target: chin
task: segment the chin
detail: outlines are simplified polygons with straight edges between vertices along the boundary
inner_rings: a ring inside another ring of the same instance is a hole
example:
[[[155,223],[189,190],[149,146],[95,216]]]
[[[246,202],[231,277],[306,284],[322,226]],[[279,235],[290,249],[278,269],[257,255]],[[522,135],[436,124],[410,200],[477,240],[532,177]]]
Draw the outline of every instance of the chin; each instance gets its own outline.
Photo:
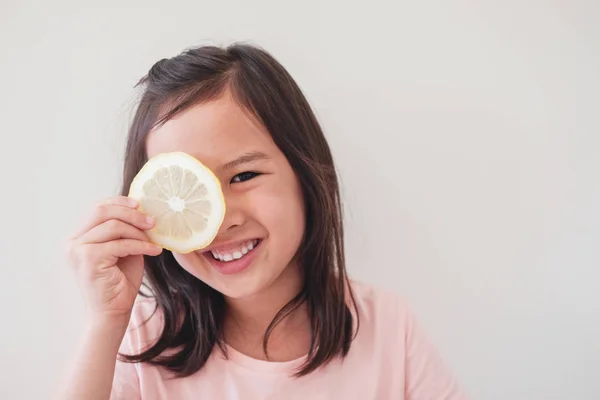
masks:
[[[258,261],[254,268],[248,270],[238,275],[224,277],[214,273],[206,279],[203,279],[204,282],[228,298],[237,300],[248,299],[265,292],[278,277],[270,275],[275,271],[267,265]]]

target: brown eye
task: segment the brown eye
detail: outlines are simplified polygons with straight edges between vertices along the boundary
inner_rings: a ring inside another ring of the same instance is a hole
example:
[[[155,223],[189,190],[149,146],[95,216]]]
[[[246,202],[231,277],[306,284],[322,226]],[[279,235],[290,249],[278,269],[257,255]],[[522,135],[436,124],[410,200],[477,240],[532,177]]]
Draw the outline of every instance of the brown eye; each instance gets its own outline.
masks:
[[[240,183],[254,178],[259,175],[258,173],[254,172],[244,172],[234,176],[231,181],[233,183]]]

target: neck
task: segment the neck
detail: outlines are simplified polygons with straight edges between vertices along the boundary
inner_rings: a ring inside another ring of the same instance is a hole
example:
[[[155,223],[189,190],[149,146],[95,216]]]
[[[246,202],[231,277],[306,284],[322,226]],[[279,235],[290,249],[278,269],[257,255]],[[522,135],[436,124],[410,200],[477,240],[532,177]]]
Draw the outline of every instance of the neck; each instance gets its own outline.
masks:
[[[279,311],[300,292],[303,284],[300,270],[297,265],[293,264],[285,269],[275,282],[260,292],[252,296],[241,299],[226,298],[227,310],[225,321],[225,337],[228,344],[247,354],[257,358],[263,358],[262,345],[265,333],[267,329]],[[303,304],[276,325],[269,338],[269,356],[271,356],[272,350],[276,353],[280,343],[288,341],[303,343],[310,337],[310,325],[306,305]],[[304,354],[305,349],[296,349],[294,357]],[[290,355],[284,355],[284,359]]]
[[[279,311],[300,292],[302,285],[302,280],[300,275],[300,271],[297,265],[289,265],[282,273],[271,285],[255,295],[241,299],[226,298],[227,310],[227,319],[230,319],[248,331],[257,331],[264,335],[265,330]]]

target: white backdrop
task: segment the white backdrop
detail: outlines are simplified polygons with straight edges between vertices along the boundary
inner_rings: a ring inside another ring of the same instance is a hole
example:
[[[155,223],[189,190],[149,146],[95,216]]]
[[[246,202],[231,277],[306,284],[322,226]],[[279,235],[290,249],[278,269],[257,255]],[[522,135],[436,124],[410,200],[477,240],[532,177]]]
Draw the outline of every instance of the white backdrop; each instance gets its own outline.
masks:
[[[1,262],[0,397],[4,399],[46,399],[62,373],[81,326],[83,314],[78,289],[62,254],[62,242],[94,202],[118,192],[124,136],[134,100],[133,85],[158,58],[171,56],[191,45],[247,40],[266,47],[288,68],[307,94],[325,128],[340,169],[347,214],[347,237],[350,272],[357,278],[396,289],[411,302],[439,348],[473,399],[600,400],[600,4],[596,1],[452,1],[386,2],[379,0],[352,2],[340,0],[289,2],[273,0],[207,2],[195,1],[104,1],[92,7],[76,0],[32,1],[2,0],[0,10],[1,211]]]

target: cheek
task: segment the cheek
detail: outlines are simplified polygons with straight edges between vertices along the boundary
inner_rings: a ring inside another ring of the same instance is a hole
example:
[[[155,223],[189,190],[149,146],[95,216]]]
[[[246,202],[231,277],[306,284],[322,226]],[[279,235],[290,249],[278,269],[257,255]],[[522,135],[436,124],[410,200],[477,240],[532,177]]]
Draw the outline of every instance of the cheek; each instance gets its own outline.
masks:
[[[258,222],[266,228],[272,242],[276,242],[280,245],[297,246],[304,233],[305,221],[304,203],[299,183],[295,178],[290,183],[284,184],[280,182],[275,182],[267,187],[261,192],[260,197],[254,204],[254,215]]]
[[[178,262],[179,266],[185,270],[192,275],[206,283],[210,284],[210,271],[209,264],[204,260],[202,255],[193,252],[186,254],[173,253],[174,258]]]

